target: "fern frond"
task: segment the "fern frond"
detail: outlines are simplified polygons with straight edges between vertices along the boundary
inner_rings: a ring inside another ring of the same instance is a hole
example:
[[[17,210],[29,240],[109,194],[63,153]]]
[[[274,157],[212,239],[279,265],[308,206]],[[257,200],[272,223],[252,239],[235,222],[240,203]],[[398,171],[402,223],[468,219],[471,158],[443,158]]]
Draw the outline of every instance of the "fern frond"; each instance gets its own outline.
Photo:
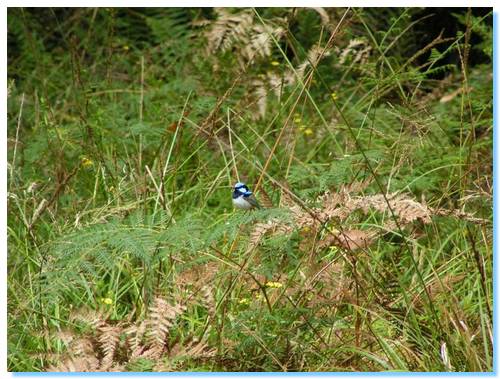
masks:
[[[372,49],[366,40],[361,38],[350,40],[348,46],[343,49],[342,50],[339,55],[339,65],[344,65],[349,59],[351,64],[357,63],[363,65],[367,61]]]
[[[475,217],[473,214],[463,211],[459,209],[450,210],[439,208],[435,208],[433,211],[435,215],[444,216],[452,216],[458,219],[460,219],[474,223],[479,224],[484,224],[488,223],[488,220],[481,218]]]
[[[100,367],[100,364],[94,351],[92,341],[87,338],[77,338],[70,347],[71,354],[56,365],[51,365],[45,370],[49,372],[91,372],[98,371]]]
[[[346,208],[352,211],[360,209],[366,214],[371,208],[382,213],[387,212],[391,209],[398,218],[402,224],[407,224],[416,220],[420,220],[425,223],[430,223],[431,220],[432,210],[425,205],[418,202],[410,198],[406,195],[393,193],[394,194],[383,195],[381,194],[357,197],[349,200],[346,205]]]
[[[360,249],[365,249],[369,247],[373,242],[378,233],[375,231],[368,231],[356,229],[351,229],[345,230],[335,234],[329,234],[322,240],[318,244],[318,248],[324,248],[332,246],[337,246],[346,250],[350,250],[352,251]]]
[[[261,187],[258,192],[259,197],[259,201],[261,205],[265,208],[273,208],[273,203],[269,195],[265,190],[265,189]]]
[[[249,249],[251,249],[259,244],[261,240],[265,234],[271,231],[278,234],[286,234],[292,232],[293,228],[285,224],[281,220],[273,219],[263,223],[257,223],[254,228],[250,235],[249,245]]]
[[[264,25],[254,22],[254,15],[253,11],[249,9],[245,9],[232,13],[225,8],[216,8],[217,19],[211,23],[203,22],[206,26],[204,34],[207,40],[206,54],[210,55],[215,53],[219,50],[223,52],[233,51],[241,65],[248,62],[252,62],[259,57],[270,57],[273,44],[273,37],[279,41],[285,33],[284,28],[277,26],[271,27],[271,22]],[[276,19],[274,23],[280,21]]]
[[[209,347],[207,343],[203,341],[199,341],[195,338],[190,342],[184,345],[179,343],[175,345],[170,354],[171,359],[174,359],[178,357],[197,358],[209,358],[215,356],[216,349]]]
[[[266,114],[267,108],[267,97],[268,93],[266,88],[263,82],[259,80],[255,80],[253,83],[255,88],[255,93],[257,97],[257,98],[256,102],[258,111],[257,116],[261,118],[264,118]]]
[[[144,337],[146,332],[146,322],[142,321],[131,325],[124,330],[131,352],[131,359],[139,357],[142,353],[144,349],[143,342]]]
[[[305,75],[305,71],[309,66],[314,70],[319,63],[321,58],[330,54],[326,49],[319,46],[315,44],[310,49],[307,54],[307,59],[297,67],[297,73],[300,80],[303,80]]]
[[[319,15],[321,19],[321,24],[325,26],[328,26],[330,22],[330,18],[328,14],[324,8],[320,7],[307,7],[317,12]]]
[[[187,359],[207,359],[213,357],[217,349],[209,347],[207,343],[203,340],[199,341],[196,338],[191,341],[186,343],[184,342],[179,342],[175,344],[169,353],[168,358],[159,360],[152,370],[156,372],[165,372],[176,371],[180,362]]]
[[[98,329],[99,334],[98,339],[99,344],[101,349],[103,353],[103,357],[101,361],[101,371],[108,371],[113,365],[113,360],[116,349],[120,340],[120,335],[123,330],[120,326],[114,326],[106,325]]]
[[[155,351],[160,352],[164,349],[170,329],[174,323],[175,319],[186,310],[186,306],[178,303],[174,305],[172,305],[164,299],[160,297],[155,297],[153,305],[149,308],[150,314],[148,320],[147,320],[151,346],[156,349]]]
[[[213,294],[213,290],[209,285],[205,285],[201,287],[202,301],[208,312],[210,318],[212,319],[215,317],[216,309],[216,304],[215,299]]]
[[[69,319],[72,322],[78,321],[88,325],[92,327],[92,329],[97,329],[106,325],[107,314],[106,315],[100,311],[95,310],[87,307],[83,307],[72,311],[70,314]]]
[[[61,362],[57,365],[53,366],[49,366],[46,370],[48,372],[93,372],[98,371],[99,367],[99,362],[97,358],[91,355],[87,356],[74,358],[67,358]]]

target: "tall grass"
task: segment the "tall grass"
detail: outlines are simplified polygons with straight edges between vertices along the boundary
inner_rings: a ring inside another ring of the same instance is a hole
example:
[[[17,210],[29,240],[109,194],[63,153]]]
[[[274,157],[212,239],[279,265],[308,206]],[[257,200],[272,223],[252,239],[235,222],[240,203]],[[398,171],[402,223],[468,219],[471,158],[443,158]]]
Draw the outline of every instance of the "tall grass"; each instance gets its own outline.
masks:
[[[431,11],[415,9],[190,9],[186,8],[136,9],[8,9],[9,50],[8,127],[8,279],[9,371],[492,371],[492,12],[464,10],[454,15],[458,31],[455,35],[425,32],[434,18]],[[231,209],[231,185],[244,180],[255,192],[266,209],[245,213]]]

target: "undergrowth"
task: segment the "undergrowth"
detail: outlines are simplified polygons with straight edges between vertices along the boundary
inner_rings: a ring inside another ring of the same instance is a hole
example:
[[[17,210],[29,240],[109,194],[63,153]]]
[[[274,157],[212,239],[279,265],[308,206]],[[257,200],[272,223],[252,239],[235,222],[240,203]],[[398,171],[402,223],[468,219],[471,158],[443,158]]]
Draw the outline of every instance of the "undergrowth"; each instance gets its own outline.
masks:
[[[456,29],[452,34],[430,27],[440,9],[396,8],[268,8],[264,9],[124,8],[8,8],[8,369],[15,371],[492,371],[492,10],[465,8],[452,15]],[[265,208],[250,213],[231,209],[231,186],[238,181],[247,182]]]

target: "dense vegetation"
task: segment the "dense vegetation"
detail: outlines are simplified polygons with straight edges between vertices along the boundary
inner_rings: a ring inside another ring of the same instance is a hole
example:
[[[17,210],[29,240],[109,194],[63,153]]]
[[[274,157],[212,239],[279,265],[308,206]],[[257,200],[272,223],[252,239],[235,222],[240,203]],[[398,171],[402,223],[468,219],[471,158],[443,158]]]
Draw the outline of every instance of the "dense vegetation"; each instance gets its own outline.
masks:
[[[71,370],[76,371],[389,371],[492,371],[492,15],[490,9],[344,9],[338,8],[200,9],[174,8],[84,9],[8,9],[8,366],[11,371]],[[232,210],[231,187],[237,180],[246,182],[266,208],[249,212]]]

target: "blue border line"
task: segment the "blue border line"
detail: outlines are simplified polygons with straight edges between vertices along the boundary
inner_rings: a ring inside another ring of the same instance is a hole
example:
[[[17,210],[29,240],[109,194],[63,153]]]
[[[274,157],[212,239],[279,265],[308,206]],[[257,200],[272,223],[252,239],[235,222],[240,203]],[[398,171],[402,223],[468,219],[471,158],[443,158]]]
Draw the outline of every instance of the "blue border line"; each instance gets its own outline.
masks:
[[[80,373],[50,372],[13,373],[13,377],[23,377],[42,376],[50,374],[50,376],[92,376],[96,377],[103,376],[110,376],[114,377],[127,376],[158,376],[181,377],[194,377],[247,376],[257,376],[261,377],[266,376],[364,376],[368,377],[377,376],[402,377],[409,376],[459,376],[469,377],[471,376],[492,377],[496,376],[496,372],[417,372],[395,371],[389,372],[86,372]]]
[[[496,104],[498,97],[498,39],[498,12],[493,12],[493,323],[492,330],[493,338],[493,372],[410,372],[402,371],[380,372],[87,372],[83,373],[49,372],[13,372],[12,377],[38,377],[42,376],[59,377],[106,377],[141,376],[186,377],[216,377],[239,376],[257,376],[261,377],[270,376],[352,376],[362,377],[367,376],[403,377],[410,376],[452,376],[466,377],[470,376],[479,377],[497,377],[498,362],[495,355],[497,342],[499,337],[497,324],[498,308],[497,300],[498,288],[496,274],[498,267],[497,247],[498,241],[497,235],[498,187],[499,183],[498,174],[498,134],[497,130],[498,124],[498,111]]]
[[[493,16],[493,323],[492,330],[493,338],[493,371],[496,375],[498,367],[498,362],[495,356],[496,349],[499,337],[497,323],[498,325],[498,305],[496,300],[498,299],[498,285],[496,276],[498,271],[498,222],[498,187],[499,183],[498,172],[498,130],[498,111],[497,107],[498,95],[498,48],[499,44],[498,39],[498,13],[494,11]]]

